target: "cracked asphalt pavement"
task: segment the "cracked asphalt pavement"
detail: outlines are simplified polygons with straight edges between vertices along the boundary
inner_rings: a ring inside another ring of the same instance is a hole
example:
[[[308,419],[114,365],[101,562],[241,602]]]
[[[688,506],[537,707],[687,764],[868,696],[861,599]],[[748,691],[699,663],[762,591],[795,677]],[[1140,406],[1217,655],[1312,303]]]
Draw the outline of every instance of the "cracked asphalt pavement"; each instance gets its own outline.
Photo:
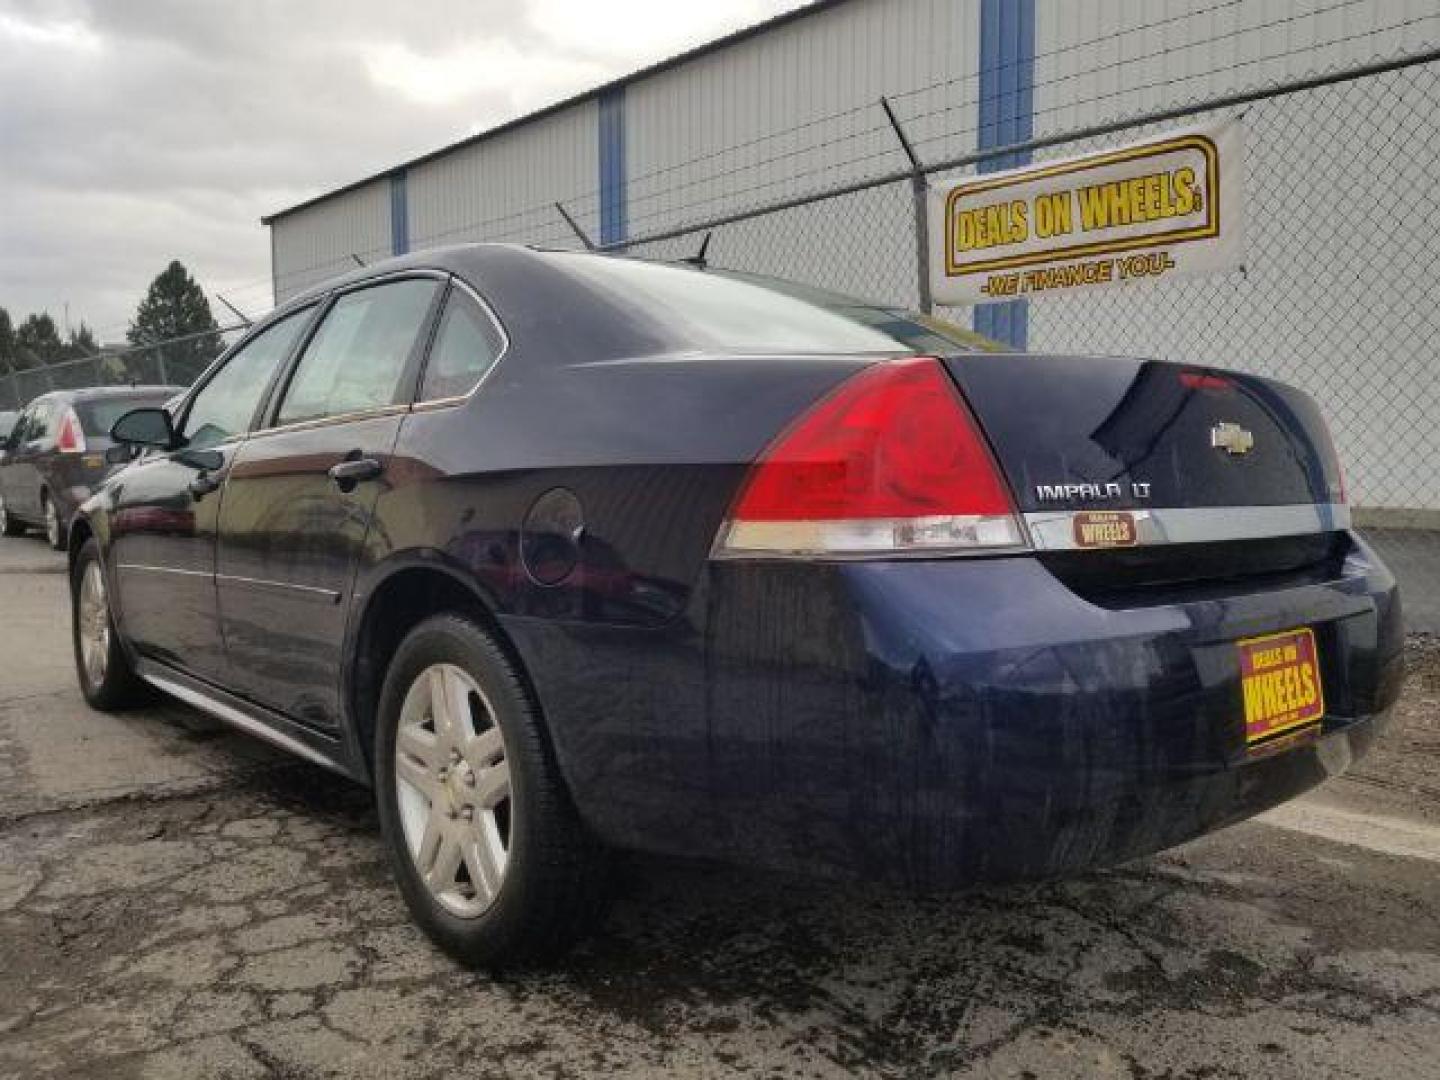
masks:
[[[73,683],[62,561],[32,540],[0,540],[0,1076],[236,1078],[633,1075],[1097,1077],[1440,1077],[1440,641],[1415,639],[1406,701],[1383,747],[1347,777],[1277,812],[1156,857],[1066,883],[935,897],[631,857],[620,863],[614,908],[597,936],[554,970],[492,977],[457,969],[414,930],[389,880],[368,793],[174,704],[112,718],[87,709]]]

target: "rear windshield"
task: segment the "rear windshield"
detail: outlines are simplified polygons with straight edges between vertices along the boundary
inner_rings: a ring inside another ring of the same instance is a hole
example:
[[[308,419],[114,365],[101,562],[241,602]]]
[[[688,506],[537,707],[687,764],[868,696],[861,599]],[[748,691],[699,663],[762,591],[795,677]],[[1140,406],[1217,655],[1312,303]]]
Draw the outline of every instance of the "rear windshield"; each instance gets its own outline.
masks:
[[[764,276],[589,255],[556,253],[568,267],[621,302],[637,305],[705,348],[746,353],[885,353],[908,352],[949,354],[960,351],[1003,351],[1003,347],[979,334],[949,322],[896,307],[873,303]]]
[[[171,395],[169,391],[152,395],[129,395],[120,397],[78,401],[75,406],[85,435],[99,437],[108,436],[115,422],[122,416],[132,410],[144,407],[162,407]]]

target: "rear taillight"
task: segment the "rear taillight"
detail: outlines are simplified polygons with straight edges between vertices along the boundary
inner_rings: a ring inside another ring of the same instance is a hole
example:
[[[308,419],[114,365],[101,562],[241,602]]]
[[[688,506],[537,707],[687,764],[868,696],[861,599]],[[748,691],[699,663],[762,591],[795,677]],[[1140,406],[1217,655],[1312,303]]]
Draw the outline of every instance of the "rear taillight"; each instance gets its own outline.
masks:
[[[61,420],[56,441],[56,449],[61,452],[70,453],[83,453],[86,448],[84,432],[76,413],[73,408],[66,411]]]
[[[971,552],[1021,547],[1025,542],[1010,494],[973,417],[938,360],[909,358],[876,364],[847,380],[795,421],[757,460],[716,542],[717,556],[852,555]]]
[[[1334,468],[1336,479],[1336,486],[1328,493],[1331,501],[1338,504],[1348,504],[1348,493],[1344,467],[1335,445],[1333,435],[1328,424],[1322,422],[1321,429],[1324,435],[1330,463]]]

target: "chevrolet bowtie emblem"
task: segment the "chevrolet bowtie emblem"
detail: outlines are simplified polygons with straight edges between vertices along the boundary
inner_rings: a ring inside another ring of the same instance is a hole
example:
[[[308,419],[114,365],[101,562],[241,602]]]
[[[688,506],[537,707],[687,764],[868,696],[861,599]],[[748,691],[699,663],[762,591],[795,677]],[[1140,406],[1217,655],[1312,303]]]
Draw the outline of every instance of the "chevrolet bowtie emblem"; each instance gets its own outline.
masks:
[[[1220,422],[1210,429],[1211,447],[1224,450],[1227,454],[1237,456],[1246,454],[1253,448],[1255,439],[1252,432],[1234,423]]]

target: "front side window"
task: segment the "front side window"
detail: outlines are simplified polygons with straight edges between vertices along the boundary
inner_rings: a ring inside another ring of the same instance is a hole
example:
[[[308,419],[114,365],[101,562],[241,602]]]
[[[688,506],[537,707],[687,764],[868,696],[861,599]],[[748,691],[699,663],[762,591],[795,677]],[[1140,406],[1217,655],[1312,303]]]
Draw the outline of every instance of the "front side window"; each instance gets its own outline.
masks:
[[[449,297],[427,363],[421,391],[421,400],[436,400],[468,394],[497,361],[505,343],[493,321],[471,297],[456,288]]]
[[[307,308],[290,315],[262,331],[229,357],[225,364],[193,398],[185,420],[183,433],[191,449],[203,449],[214,446],[248,430],[265,390],[290,351],[309,318],[311,309]]]
[[[355,290],[340,297],[331,308],[302,355],[281,404],[277,420],[281,424],[347,414],[407,402],[412,381],[406,379],[419,336],[440,284],[432,279],[409,279]]]

